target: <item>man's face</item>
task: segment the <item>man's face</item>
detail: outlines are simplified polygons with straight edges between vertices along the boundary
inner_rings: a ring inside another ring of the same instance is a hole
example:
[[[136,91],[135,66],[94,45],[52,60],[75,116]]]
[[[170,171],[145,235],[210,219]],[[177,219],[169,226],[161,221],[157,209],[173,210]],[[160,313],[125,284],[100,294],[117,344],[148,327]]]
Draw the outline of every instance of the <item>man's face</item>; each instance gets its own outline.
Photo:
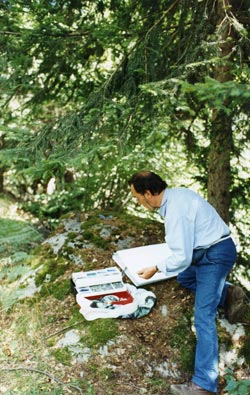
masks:
[[[137,192],[136,191],[133,185],[133,183],[130,188],[131,188],[131,192],[133,196],[134,197],[136,198],[139,204],[143,206],[147,209],[149,210],[153,210],[157,207],[154,206],[154,195],[152,195],[150,191],[146,191],[144,195]]]

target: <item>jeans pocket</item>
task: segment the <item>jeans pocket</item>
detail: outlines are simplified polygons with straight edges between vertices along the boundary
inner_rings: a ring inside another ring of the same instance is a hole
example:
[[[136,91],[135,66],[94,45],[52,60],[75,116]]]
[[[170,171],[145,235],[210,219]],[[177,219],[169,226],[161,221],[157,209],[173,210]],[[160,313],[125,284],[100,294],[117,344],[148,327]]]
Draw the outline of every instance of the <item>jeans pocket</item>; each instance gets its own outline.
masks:
[[[234,244],[232,240],[228,238],[228,240],[223,241],[211,246],[211,247],[207,249],[203,259],[208,263],[206,264],[216,264],[218,263],[226,266],[230,269],[232,267],[236,259],[236,249]]]
[[[206,249],[196,249],[198,250],[194,250],[193,253],[191,265],[195,265],[200,261],[201,261],[204,256],[204,255],[206,251]]]

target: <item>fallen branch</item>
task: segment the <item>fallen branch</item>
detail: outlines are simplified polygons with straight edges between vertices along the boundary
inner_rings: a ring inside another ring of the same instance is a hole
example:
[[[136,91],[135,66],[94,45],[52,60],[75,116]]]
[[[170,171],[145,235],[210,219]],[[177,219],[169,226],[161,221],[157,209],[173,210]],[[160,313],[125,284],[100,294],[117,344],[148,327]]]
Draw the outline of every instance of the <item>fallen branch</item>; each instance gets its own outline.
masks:
[[[15,371],[22,370],[29,371],[37,373],[42,374],[48,377],[52,380],[53,380],[59,384],[64,386],[68,386],[73,388],[79,391],[80,395],[83,395],[83,393],[80,387],[77,386],[72,384],[66,383],[63,382],[54,376],[44,371],[38,369],[23,367],[19,367],[15,368],[1,368],[0,371]]]
[[[64,332],[73,327],[77,326],[77,325],[82,323],[82,321],[79,321],[69,326],[63,328],[45,337],[45,341],[46,340],[52,337],[60,334]]]

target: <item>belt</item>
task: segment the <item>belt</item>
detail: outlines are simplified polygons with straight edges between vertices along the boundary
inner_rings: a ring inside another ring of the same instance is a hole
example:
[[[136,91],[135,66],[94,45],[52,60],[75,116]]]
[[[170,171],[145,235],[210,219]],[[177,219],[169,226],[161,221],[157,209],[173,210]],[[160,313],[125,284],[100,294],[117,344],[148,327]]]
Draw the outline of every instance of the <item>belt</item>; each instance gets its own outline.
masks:
[[[203,246],[195,248],[194,251],[199,250],[205,250],[216,244],[225,240],[232,237],[231,236],[230,234],[226,234],[228,235],[224,235],[219,239],[218,239],[210,244],[206,246],[202,247]]]

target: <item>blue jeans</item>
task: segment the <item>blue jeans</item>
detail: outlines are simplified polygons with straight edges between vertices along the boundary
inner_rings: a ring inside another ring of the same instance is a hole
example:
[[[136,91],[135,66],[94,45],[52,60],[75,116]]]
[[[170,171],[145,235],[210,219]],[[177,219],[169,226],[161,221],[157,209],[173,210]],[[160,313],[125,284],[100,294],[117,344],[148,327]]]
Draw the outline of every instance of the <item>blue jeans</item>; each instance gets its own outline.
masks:
[[[178,282],[184,287],[189,289],[195,294],[194,323],[196,331],[197,340],[195,358],[194,374],[192,380],[194,383],[207,390],[213,392],[217,392],[218,378],[218,358],[219,354],[218,347],[218,341],[216,323],[216,316],[218,306],[224,307],[227,291],[230,284],[226,282],[226,278],[235,263],[236,257],[236,250],[234,242],[230,238],[218,243],[206,250],[194,250],[193,262],[195,262],[184,271],[179,274],[177,278]]]

